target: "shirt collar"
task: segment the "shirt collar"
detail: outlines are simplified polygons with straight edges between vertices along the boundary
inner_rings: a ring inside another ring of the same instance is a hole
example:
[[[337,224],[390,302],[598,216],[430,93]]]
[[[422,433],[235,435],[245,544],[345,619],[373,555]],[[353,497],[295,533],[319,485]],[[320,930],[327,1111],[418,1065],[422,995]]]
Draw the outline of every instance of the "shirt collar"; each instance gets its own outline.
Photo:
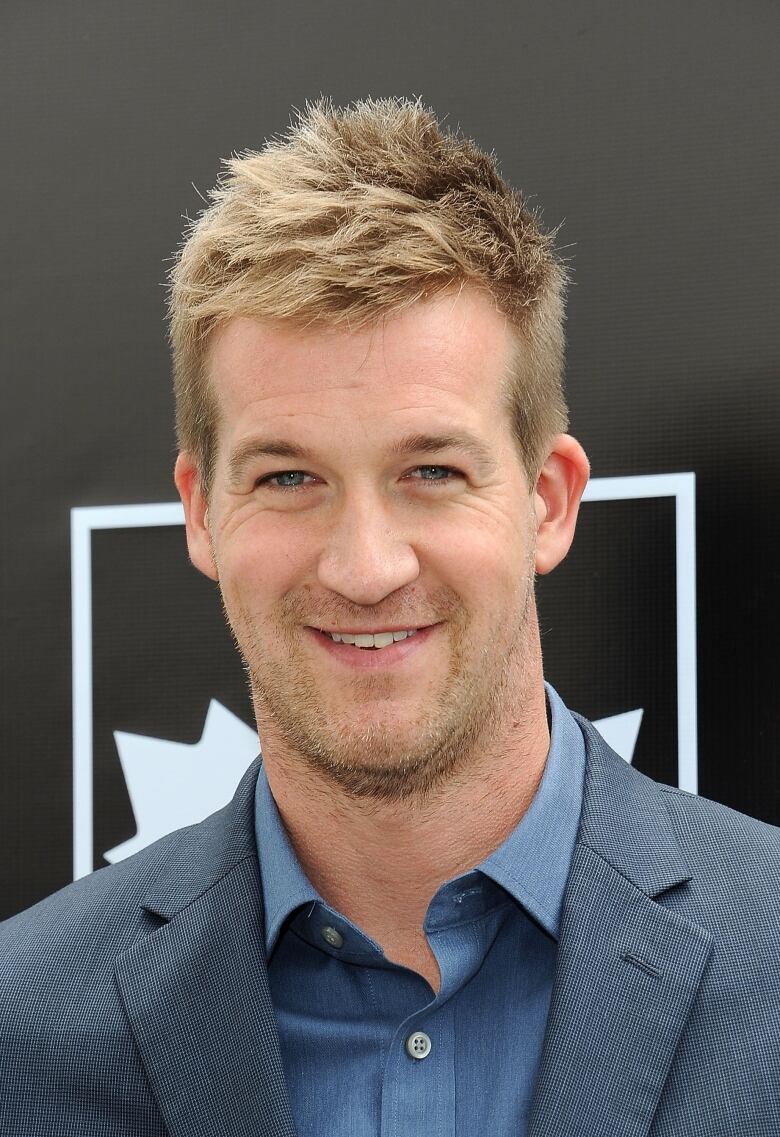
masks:
[[[557,939],[562,901],[578,827],[584,785],[585,749],[581,730],[552,685],[545,683],[551,722],[551,743],[541,783],[526,813],[504,842],[471,872],[480,871],[498,884],[532,915],[550,935]],[[255,828],[265,912],[265,952],[270,959],[286,917],[304,904],[325,903],[303,870],[290,841],[261,765],[257,781],[255,803]]]
[[[558,939],[562,903],[578,829],[584,787],[585,747],[581,729],[553,687],[545,682],[551,721],[549,750],[541,783],[529,807],[515,828],[498,848],[476,867],[504,888],[553,938]]]
[[[255,809],[255,827],[265,914],[265,932],[266,954],[270,957],[276,945],[282,926],[288,915],[303,904],[321,902],[321,898],[302,868],[288,836],[269,785],[264,767],[261,763],[256,786]]]

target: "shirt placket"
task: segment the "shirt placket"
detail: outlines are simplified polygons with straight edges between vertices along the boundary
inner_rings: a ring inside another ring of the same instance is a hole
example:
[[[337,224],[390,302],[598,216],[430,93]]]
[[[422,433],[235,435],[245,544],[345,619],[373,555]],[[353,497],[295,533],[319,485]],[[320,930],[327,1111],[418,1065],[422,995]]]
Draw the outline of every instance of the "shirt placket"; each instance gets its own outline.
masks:
[[[454,1016],[450,999],[442,1006],[436,1006],[435,1000],[426,1008],[407,1018],[395,1032],[385,1064],[382,1086],[381,1137],[405,1137],[418,1132],[428,1137],[455,1137],[455,1055]]]

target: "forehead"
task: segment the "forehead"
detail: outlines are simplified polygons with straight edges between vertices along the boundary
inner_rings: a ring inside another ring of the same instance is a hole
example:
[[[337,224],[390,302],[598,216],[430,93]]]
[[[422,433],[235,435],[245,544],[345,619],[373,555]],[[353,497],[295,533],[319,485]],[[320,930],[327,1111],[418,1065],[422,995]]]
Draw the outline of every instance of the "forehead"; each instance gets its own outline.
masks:
[[[486,294],[466,288],[416,303],[403,312],[386,317],[361,330],[318,326],[305,329],[238,316],[214,332],[207,357],[209,380],[218,405],[221,433],[238,434],[260,415],[266,420],[294,417],[298,426],[326,427],[328,420],[343,424],[357,419],[390,425],[416,411],[445,412],[454,418],[491,419],[499,409],[503,380],[518,346],[509,324]]]

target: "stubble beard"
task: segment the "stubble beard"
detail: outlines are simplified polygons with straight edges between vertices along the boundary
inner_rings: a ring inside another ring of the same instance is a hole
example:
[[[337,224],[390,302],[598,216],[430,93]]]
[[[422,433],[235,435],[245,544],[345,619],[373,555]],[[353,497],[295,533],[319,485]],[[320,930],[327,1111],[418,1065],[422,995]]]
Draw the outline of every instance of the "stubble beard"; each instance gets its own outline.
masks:
[[[404,724],[404,737],[399,736],[399,724],[379,721],[351,721],[343,714],[340,723],[328,722],[322,695],[300,652],[300,645],[286,625],[274,640],[284,650],[273,657],[264,651],[249,612],[239,609],[237,621],[228,618],[246,670],[262,743],[264,722],[292,760],[334,785],[347,798],[383,803],[422,802],[487,756],[502,736],[508,708],[522,711],[532,682],[533,642],[537,642],[533,568],[529,566],[514,629],[502,624],[477,652],[470,651],[468,629],[461,609],[451,610],[437,634],[451,636],[448,673],[432,703],[424,708],[418,722]],[[382,691],[394,692],[392,676],[360,675],[360,696],[374,708],[381,705]]]

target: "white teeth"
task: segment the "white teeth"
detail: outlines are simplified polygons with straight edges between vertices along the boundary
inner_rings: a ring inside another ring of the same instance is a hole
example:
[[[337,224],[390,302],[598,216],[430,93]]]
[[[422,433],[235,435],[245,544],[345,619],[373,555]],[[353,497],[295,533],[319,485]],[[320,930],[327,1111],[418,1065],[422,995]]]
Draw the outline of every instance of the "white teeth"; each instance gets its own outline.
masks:
[[[359,634],[354,637],[353,643],[359,647],[371,647],[375,646],[375,638],[373,634]]]
[[[342,633],[326,633],[336,642],[348,643],[363,648],[382,648],[416,634],[417,629],[406,631],[386,632],[371,634],[361,634],[353,635]]]
[[[388,632],[360,638],[373,639],[373,646],[380,648],[388,646],[394,642],[393,634],[392,632]]]

